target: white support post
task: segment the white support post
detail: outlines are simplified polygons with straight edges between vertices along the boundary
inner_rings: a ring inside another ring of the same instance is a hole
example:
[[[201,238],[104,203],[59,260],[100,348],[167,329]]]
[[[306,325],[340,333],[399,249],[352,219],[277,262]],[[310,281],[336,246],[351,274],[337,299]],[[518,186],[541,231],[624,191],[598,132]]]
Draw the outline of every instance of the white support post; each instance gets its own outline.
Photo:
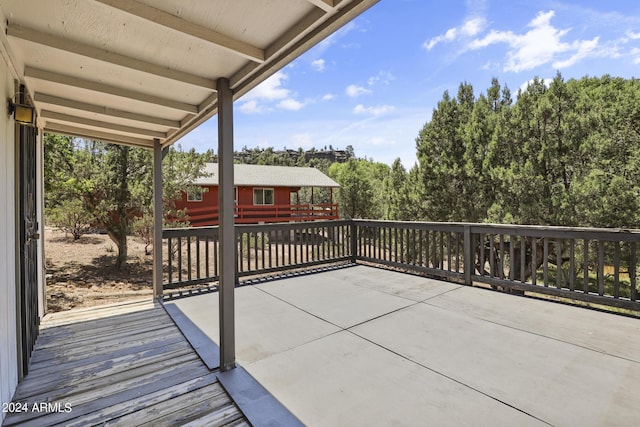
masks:
[[[218,152],[219,174],[219,233],[220,237],[219,264],[220,268],[219,281],[219,314],[220,336],[220,371],[226,371],[235,367],[235,320],[234,293],[236,281],[236,256],[237,248],[235,239],[234,218],[234,208],[233,133],[233,97],[228,78],[221,78],[217,80],[218,107]]]
[[[163,275],[162,246],[163,213],[162,192],[163,188],[162,173],[162,147],[160,142],[157,138],[154,142],[153,159],[153,292],[154,298],[161,298],[163,293]]]

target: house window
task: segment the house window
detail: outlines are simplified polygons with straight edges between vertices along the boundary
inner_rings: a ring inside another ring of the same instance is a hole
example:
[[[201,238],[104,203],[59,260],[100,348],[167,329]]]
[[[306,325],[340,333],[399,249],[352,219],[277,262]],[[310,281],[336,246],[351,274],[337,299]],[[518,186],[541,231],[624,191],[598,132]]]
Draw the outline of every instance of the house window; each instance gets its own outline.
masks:
[[[273,188],[254,188],[253,193],[253,201],[254,205],[274,205],[274,192]]]
[[[201,187],[192,187],[194,188],[190,188],[187,192],[187,201],[190,202],[202,202],[203,198],[203,188]]]

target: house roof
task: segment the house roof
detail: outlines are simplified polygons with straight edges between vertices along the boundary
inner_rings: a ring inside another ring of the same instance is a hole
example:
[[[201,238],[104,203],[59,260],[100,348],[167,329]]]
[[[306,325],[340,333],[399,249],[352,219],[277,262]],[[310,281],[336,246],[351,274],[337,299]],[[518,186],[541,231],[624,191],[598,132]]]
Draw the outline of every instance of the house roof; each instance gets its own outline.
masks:
[[[319,170],[314,168],[307,167],[272,166],[264,165],[234,164],[234,184],[237,186],[257,186],[280,187],[339,187],[339,184],[334,181]],[[205,171],[209,176],[196,180],[196,184],[205,185],[218,185],[218,163],[207,163],[205,167]]]
[[[14,78],[26,85],[27,96],[36,108],[39,126],[46,131],[136,146],[153,147],[159,140],[165,148],[217,113],[217,81],[222,78],[228,79],[235,100],[374,4],[379,0],[225,0],[190,2],[179,0],[32,0],[0,0],[0,53],[9,64]]]

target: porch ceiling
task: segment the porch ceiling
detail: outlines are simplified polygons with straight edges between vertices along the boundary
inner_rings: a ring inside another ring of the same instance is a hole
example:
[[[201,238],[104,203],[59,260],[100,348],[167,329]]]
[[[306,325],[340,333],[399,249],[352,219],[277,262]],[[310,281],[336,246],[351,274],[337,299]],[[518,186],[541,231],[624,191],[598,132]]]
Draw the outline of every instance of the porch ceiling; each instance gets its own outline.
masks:
[[[182,1],[177,0],[43,0],[26,2],[22,0],[0,0],[0,16],[3,27],[0,49],[13,68],[13,72],[25,85],[38,114],[38,125],[47,131],[151,148],[156,138],[165,146],[170,145],[217,112],[216,80],[228,77],[235,100],[378,1],[379,0],[273,0],[266,2],[243,0]]]

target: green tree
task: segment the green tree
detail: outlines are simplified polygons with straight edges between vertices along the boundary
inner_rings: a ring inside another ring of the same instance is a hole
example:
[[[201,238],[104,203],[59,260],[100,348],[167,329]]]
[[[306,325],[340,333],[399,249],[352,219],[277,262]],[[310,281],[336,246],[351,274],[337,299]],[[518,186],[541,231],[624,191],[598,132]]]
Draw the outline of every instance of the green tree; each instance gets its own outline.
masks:
[[[118,248],[115,267],[120,269],[125,266],[128,252],[127,237],[133,230],[134,222],[146,221],[146,224],[138,224],[139,231],[152,222],[152,176],[151,154],[149,150],[93,141],[72,140],[47,133],[45,137],[45,170],[49,172],[47,188],[48,214],[54,218],[61,218],[61,213],[54,210],[57,205],[73,207],[73,212],[79,212],[80,204],[89,217],[87,221],[105,231]],[[163,163],[163,217],[168,221],[186,221],[184,214],[175,210],[175,201],[183,190],[187,190],[202,173],[205,158],[192,151],[187,153],[171,149]]]
[[[344,163],[333,163],[329,169],[328,174],[340,184],[339,195],[340,210],[347,218],[362,218],[377,219],[383,217],[384,207],[384,196],[383,183],[389,173],[389,167],[381,163],[376,163],[366,160],[359,160],[351,159]]]
[[[91,229],[91,225],[92,218],[82,202],[77,199],[65,199],[55,204],[55,206],[48,208],[47,215],[49,222],[57,227],[61,230],[72,235],[74,240],[79,240],[82,235],[88,233]]]
[[[424,217],[431,220],[485,221],[549,225],[623,227],[636,228],[640,225],[639,207],[640,193],[640,82],[636,79],[627,80],[608,76],[565,81],[559,72],[550,83],[535,77],[525,90],[519,90],[516,102],[512,103],[510,91],[494,79],[486,94],[473,98],[470,85],[462,84],[455,100],[446,93],[417,137],[420,181],[424,186],[422,199],[426,202]]]

